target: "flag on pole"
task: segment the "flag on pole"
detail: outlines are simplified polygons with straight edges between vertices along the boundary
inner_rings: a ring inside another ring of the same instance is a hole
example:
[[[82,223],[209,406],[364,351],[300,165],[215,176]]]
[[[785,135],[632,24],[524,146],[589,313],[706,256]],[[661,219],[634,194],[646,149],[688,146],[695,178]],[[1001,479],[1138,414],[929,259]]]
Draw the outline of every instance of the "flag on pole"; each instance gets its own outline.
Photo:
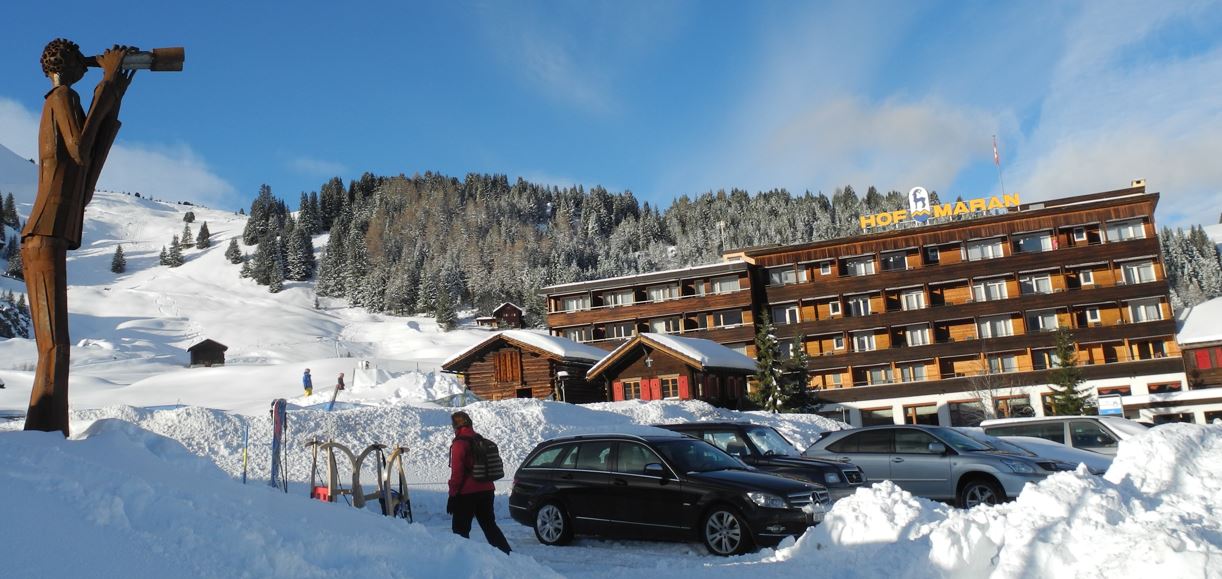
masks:
[[[995,165],[1000,166],[1000,161],[998,149],[997,144],[996,137],[994,134],[993,139],[993,152]]]

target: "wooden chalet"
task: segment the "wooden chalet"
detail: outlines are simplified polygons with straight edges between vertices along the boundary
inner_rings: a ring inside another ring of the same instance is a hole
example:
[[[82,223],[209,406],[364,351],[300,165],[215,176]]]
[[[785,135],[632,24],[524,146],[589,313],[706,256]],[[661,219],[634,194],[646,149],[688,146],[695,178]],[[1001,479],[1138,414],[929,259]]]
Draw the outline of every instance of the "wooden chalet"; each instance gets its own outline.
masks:
[[[188,348],[190,356],[190,366],[201,366],[208,367],[225,364],[225,352],[229,347],[210,339],[206,339]]]
[[[495,318],[497,327],[505,329],[520,329],[525,327],[524,315],[524,311],[521,307],[509,302],[504,302],[492,310],[492,317]]]
[[[591,384],[585,377],[587,371],[593,364],[606,355],[606,351],[558,337],[521,330],[507,330],[494,334],[485,340],[447,360],[442,365],[443,371],[460,375],[465,386],[482,400],[497,400],[511,398],[552,399],[576,403],[599,402],[607,399],[602,387]]]
[[[591,382],[608,384],[612,400],[677,400],[698,399],[720,406],[737,408],[742,406],[747,392],[747,376],[755,372],[756,364],[752,359],[732,349],[707,339],[689,338],[663,334],[642,333],[621,345],[592,367],[586,376]]]

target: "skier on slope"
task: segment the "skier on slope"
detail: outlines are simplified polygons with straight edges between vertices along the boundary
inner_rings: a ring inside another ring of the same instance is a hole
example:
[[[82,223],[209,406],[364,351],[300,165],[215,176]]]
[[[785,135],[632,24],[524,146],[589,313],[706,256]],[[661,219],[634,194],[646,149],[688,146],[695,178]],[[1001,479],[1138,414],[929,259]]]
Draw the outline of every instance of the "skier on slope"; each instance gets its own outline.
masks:
[[[309,368],[305,368],[302,380],[305,396],[311,396],[313,388],[312,385],[312,380]]]

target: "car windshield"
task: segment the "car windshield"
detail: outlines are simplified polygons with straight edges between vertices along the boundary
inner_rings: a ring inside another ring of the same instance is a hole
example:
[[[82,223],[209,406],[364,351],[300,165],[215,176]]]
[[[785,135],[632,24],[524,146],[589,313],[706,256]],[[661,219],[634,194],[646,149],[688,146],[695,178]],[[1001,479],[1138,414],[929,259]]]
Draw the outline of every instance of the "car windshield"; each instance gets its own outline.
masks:
[[[1099,420],[1114,431],[1121,435],[1122,438],[1129,438],[1142,435],[1147,431],[1148,427],[1138,422],[1123,418],[1117,417],[1100,417]]]
[[[930,427],[928,430],[956,450],[962,452],[984,451],[993,450],[993,447],[980,442],[957,431],[949,428],[939,427]]]
[[[774,429],[767,427],[748,428],[746,431],[748,437],[760,450],[764,455],[773,456],[799,456],[799,451]]]
[[[657,443],[656,448],[668,462],[682,472],[705,472],[732,469],[747,469],[745,464],[703,440],[683,439]]]
[[[981,432],[965,429],[957,429],[956,432],[960,433],[976,441],[987,445],[997,450],[1013,454],[1032,457],[1037,456],[1036,454],[1018,445],[1000,438],[988,435]]]

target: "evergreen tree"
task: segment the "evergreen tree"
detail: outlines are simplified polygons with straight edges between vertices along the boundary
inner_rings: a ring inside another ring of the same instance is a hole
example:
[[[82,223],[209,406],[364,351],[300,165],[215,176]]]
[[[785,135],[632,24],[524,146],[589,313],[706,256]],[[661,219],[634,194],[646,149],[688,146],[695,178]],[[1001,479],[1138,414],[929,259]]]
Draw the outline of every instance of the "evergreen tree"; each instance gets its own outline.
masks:
[[[311,235],[318,231],[320,225],[318,216],[308,194],[303,192],[300,199],[298,214],[298,227],[302,229],[309,235]]]
[[[433,312],[436,322],[443,330],[448,331],[452,330],[456,327],[457,317],[453,303],[450,294],[446,289],[442,288],[439,292]]]
[[[239,274],[241,278],[253,278],[253,269],[252,262],[247,255],[243,255],[240,259],[242,266]]]
[[[269,285],[272,275],[272,271],[275,267],[276,253],[273,239],[266,239],[257,245],[255,251],[252,261],[251,276],[254,281],[260,285]]]
[[[207,249],[211,244],[210,238],[211,234],[205,221],[201,226],[196,239],[195,247],[198,249]]]
[[[159,265],[164,266],[169,265],[169,257],[165,246],[163,246],[159,255]]]
[[[782,392],[785,399],[784,407],[786,411],[801,412],[813,412],[817,410],[818,402],[816,396],[810,388],[810,373],[809,368],[810,358],[805,349],[805,335],[800,335],[790,344],[790,353],[782,364]]]
[[[271,293],[279,293],[283,288],[284,274],[285,266],[277,255],[273,260],[269,273],[268,282],[268,291]]]
[[[183,220],[187,223],[193,223],[196,218],[194,213],[190,209],[184,215]]]
[[[243,255],[238,245],[238,242],[236,238],[232,238],[224,254],[230,263],[236,264],[244,262]]]
[[[13,194],[10,192],[5,196],[3,201],[0,205],[0,224],[2,224],[18,230],[20,222]]]
[[[191,230],[189,222],[188,224],[184,224],[183,232],[179,239],[180,239],[181,247],[186,248],[191,246],[195,243],[193,242],[194,236]]]
[[[178,267],[184,264],[185,261],[181,250],[182,246],[178,237],[174,236],[170,247],[168,253],[166,261],[168,266],[173,267]]]
[[[16,279],[24,279],[22,257],[20,252],[16,252],[9,260],[6,270],[6,275]]]
[[[1054,355],[1056,359],[1056,365],[1051,374],[1051,394],[1049,398],[1054,415],[1082,415],[1090,405],[1089,393],[1080,391],[1080,385],[1084,380],[1080,369],[1077,365],[1077,359],[1072,336],[1066,327],[1056,330],[1055,337]]]
[[[112,258],[110,269],[111,272],[117,274],[124,273],[126,269],[126,261],[121,244],[116,246],[116,250]]]
[[[782,390],[782,362],[780,358],[780,348],[775,333],[775,329],[772,323],[768,312],[764,312],[761,318],[761,325],[757,331],[755,340],[757,369],[755,375],[757,382],[757,389],[752,395],[753,401],[765,410],[775,413],[780,411],[786,406],[785,394]]]

